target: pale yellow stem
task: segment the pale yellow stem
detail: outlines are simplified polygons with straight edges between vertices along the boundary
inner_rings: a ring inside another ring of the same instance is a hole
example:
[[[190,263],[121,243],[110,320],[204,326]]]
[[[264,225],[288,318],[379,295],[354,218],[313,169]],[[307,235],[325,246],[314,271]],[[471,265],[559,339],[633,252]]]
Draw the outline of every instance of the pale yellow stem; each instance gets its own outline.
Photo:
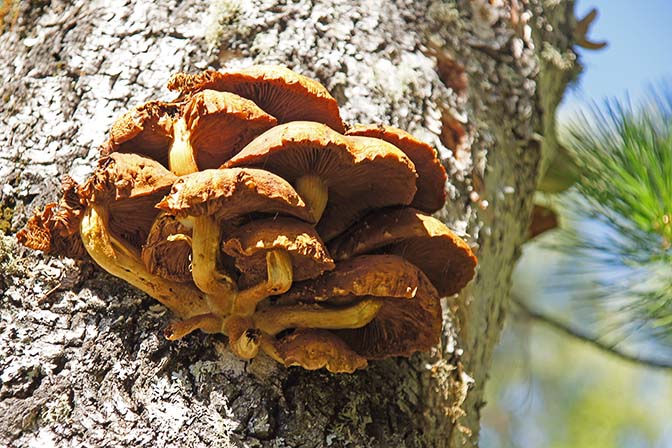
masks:
[[[93,205],[85,210],[80,226],[80,232],[83,243],[91,258],[101,267],[111,274],[122,279],[153,297],[177,315],[183,318],[188,318],[201,314],[208,313],[208,306],[206,300],[201,292],[191,286],[163,279],[149,272],[145,266],[136,250],[125,245],[108,232],[108,211],[102,206]]]
[[[319,222],[326,207],[328,199],[328,187],[321,177],[307,174],[300,177],[295,181],[295,188],[301,197],[311,209],[315,222]]]
[[[255,357],[259,351],[260,341],[262,335],[260,331],[254,328],[254,322],[248,317],[236,316],[232,316],[227,319],[225,326],[225,331],[229,338],[230,349],[234,354],[243,359],[251,359]]]
[[[220,227],[214,219],[208,216],[193,217],[192,246],[192,276],[197,287],[207,294],[212,312],[220,316],[225,316],[230,314],[234,298],[237,292],[237,287],[233,279],[217,270],[217,260],[220,249]]]
[[[266,334],[274,335],[286,329],[293,328],[347,329],[360,328],[367,324],[376,316],[382,305],[382,301],[374,299],[365,299],[351,306],[340,308],[328,308],[324,306],[316,305],[270,306],[261,310],[252,316],[256,327]]]
[[[192,318],[182,321],[173,322],[164,329],[164,337],[169,340],[178,340],[198,329],[202,330],[206,333],[221,333],[223,330],[223,319],[210,313],[192,317]]]
[[[255,312],[257,304],[269,296],[281,294],[289,290],[292,284],[293,276],[292,260],[290,255],[287,251],[280,249],[271,250],[266,253],[267,275],[267,281],[261,283],[245,290],[239,292],[234,302],[233,313],[237,315],[250,316]]]
[[[174,138],[169,150],[169,166],[171,171],[176,175],[181,176],[199,171],[196,161],[193,147],[190,142],[188,130],[184,118],[180,118],[174,125]]]

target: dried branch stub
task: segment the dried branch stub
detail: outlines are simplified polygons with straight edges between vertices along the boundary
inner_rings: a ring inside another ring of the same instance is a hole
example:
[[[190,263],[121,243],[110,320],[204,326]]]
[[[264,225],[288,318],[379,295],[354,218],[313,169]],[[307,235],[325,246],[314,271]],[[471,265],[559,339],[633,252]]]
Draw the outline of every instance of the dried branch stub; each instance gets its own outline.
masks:
[[[65,181],[63,199],[36,213],[18,235],[20,243],[49,254],[76,257],[90,256],[100,267],[151,295],[181,318],[166,327],[165,336],[174,341],[196,330],[228,335],[232,353],[249,360],[262,352],[284,365],[343,373],[366,367],[368,360],[410,355],[439,343],[441,324],[440,297],[458,293],[474,275],[476,260],[468,245],[429,214],[444,207],[446,174],[433,148],[401,130],[382,125],[358,125],[345,130],[336,102],[321,84],[281,66],[256,66],[241,70],[172,76],[168,87],[180,93],[173,102],[150,101],[127,112],[113,125],[96,172],[81,186]]]

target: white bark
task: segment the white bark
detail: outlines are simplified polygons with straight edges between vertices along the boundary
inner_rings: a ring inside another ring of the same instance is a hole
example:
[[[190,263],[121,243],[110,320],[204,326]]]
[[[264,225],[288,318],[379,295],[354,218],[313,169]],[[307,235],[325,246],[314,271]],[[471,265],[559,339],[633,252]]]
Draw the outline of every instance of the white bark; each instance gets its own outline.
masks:
[[[576,74],[568,35],[573,23],[573,2],[532,0],[494,1],[347,1],[215,0],[210,4],[174,0],[152,4],[138,0],[53,2],[24,1],[4,18],[8,28],[0,37],[2,112],[0,126],[0,219],[11,219],[12,228],[0,247],[0,442],[14,445],[131,446],[443,446],[476,443],[483,387],[505,314],[511,272],[525,234],[537,172],[541,134],[553,132],[553,112],[567,82]],[[100,272],[88,277],[70,261],[53,259],[19,248],[11,235],[23,224],[30,210],[56,198],[60,177],[68,172],[80,181],[90,172],[112,121],[128,108],[151,98],[171,97],[163,87],[171,72],[277,62],[323,82],[339,101],[346,121],[392,123],[436,145],[450,173],[449,203],[440,216],[479,247],[480,274],[467,293],[447,307],[443,350],[433,354],[373,363],[366,371],[347,376],[283,368],[263,356],[245,364],[226,351],[224,337],[195,334],[177,343],[164,341],[160,331],[170,318],[162,307],[122,282]],[[462,122],[471,150],[455,158],[439,137],[449,115]],[[460,68],[464,70],[470,87],[460,89]],[[61,282],[59,290],[45,297],[44,293]]]

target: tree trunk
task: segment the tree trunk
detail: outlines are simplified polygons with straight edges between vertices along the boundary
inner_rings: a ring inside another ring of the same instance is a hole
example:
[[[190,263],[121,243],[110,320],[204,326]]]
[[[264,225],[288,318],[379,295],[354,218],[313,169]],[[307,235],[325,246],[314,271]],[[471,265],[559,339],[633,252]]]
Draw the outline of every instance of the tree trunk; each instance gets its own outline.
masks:
[[[512,269],[526,235],[542,145],[555,145],[554,111],[567,83],[579,72],[571,46],[573,23],[573,1],[529,0],[465,0],[441,1],[214,0],[210,2],[76,1],[5,1],[0,11],[5,27],[0,39],[2,112],[0,128],[0,225],[9,233],[0,240],[0,444],[19,446],[316,446],[440,447],[476,444],[484,384],[506,312]],[[461,297],[445,300],[445,330],[441,349],[411,358],[372,362],[367,370],[344,376],[284,367],[262,356],[247,364],[228,353],[225,337],[193,334],[178,342],[166,342],[160,333],[171,317],[164,308],[126,284],[102,272],[87,273],[71,261],[45,257],[17,246],[14,235],[32,209],[56,199],[61,176],[69,172],[79,182],[91,172],[112,121],[127,109],[150,98],[171,98],[163,86],[172,72],[276,62],[321,81],[339,101],[344,119],[352,122],[393,124],[436,145],[450,174],[449,203],[439,215],[474,244],[480,264],[478,277]]]

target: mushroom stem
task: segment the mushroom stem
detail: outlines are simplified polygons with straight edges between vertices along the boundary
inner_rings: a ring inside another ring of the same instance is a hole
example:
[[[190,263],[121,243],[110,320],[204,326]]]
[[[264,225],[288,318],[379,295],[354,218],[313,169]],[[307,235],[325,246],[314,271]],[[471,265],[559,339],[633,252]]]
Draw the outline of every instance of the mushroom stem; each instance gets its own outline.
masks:
[[[164,337],[169,340],[178,340],[198,329],[200,329],[207,333],[217,333],[222,332],[223,322],[221,318],[211,313],[207,314],[203,314],[181,321],[173,322],[164,329]]]
[[[328,308],[317,305],[302,305],[270,307],[264,309],[255,314],[253,318],[257,328],[266,333],[274,335],[289,328],[349,329],[362,327],[370,322],[376,316],[382,305],[382,301],[374,299],[365,299],[354,305],[343,308]]]
[[[187,285],[163,279],[149,272],[135,250],[126,246],[108,231],[108,211],[101,206],[91,205],[85,211],[80,226],[80,233],[84,246],[91,257],[98,265],[111,274],[124,280],[153,297],[177,315],[184,318],[188,318],[208,312],[208,305],[201,292]]]
[[[311,174],[301,176],[297,179],[294,186],[297,192],[309,207],[311,208],[315,222],[318,223],[326,207],[328,199],[328,187],[322,178],[317,175]]]
[[[229,338],[229,344],[232,352],[239,357],[243,359],[251,359],[255,357],[259,350],[261,342],[262,334],[258,329],[254,328],[254,322],[248,317],[243,317],[233,316],[228,318],[225,327],[226,333]]]
[[[189,132],[184,118],[180,118],[174,125],[174,137],[169,150],[169,166],[171,171],[176,175],[181,176],[199,171],[194,155],[194,151],[189,138]]]
[[[272,295],[281,294],[289,290],[292,284],[293,276],[292,260],[290,255],[287,251],[280,249],[267,251],[266,255],[267,273],[268,279],[264,282],[247,289],[239,292],[238,296],[234,299],[233,312],[236,315],[249,316],[255,312],[257,304],[264,299]]]
[[[220,227],[214,219],[208,216],[193,217],[192,248],[192,276],[197,287],[207,295],[211,311],[220,316],[228,315],[231,311],[232,302],[237,292],[237,287],[234,281],[229,276],[217,271],[217,258],[219,253],[220,233]]]

